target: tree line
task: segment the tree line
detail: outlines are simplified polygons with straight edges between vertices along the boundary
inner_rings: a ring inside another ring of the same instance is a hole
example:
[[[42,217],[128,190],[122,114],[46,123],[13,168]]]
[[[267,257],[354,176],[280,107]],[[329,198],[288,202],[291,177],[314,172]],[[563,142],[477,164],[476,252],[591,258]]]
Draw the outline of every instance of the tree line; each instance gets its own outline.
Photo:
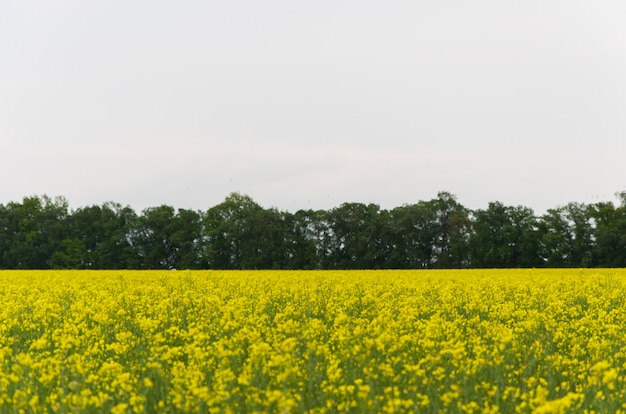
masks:
[[[453,194],[441,191],[436,198],[385,210],[374,204],[346,203],[329,210],[300,210],[294,213],[264,208],[248,196],[233,192],[221,203],[204,211],[178,209],[165,205],[145,209],[139,215],[130,207],[111,202],[70,210],[64,197],[35,196],[0,206],[0,268],[5,269],[308,269],[381,269],[564,267],[626,267],[626,192],[618,194],[619,204],[600,202],[592,204],[570,203],[537,216],[530,208],[491,202],[486,208],[473,211],[462,206]]]

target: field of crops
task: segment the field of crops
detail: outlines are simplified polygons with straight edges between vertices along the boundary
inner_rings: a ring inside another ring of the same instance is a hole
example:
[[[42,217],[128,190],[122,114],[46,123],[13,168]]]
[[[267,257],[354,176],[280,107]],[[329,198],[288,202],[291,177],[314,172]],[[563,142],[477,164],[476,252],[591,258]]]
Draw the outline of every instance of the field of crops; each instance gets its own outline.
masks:
[[[463,271],[239,272],[201,271],[150,272],[130,271],[0,271],[0,412],[312,412],[490,412],[495,413],[618,412],[626,407],[626,271],[616,270],[467,270]]]

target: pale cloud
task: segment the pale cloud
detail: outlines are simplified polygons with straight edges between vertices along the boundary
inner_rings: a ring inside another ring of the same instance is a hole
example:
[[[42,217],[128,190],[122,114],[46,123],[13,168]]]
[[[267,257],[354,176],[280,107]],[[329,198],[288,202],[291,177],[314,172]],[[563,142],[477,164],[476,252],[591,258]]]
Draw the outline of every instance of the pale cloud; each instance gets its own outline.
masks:
[[[108,1],[110,2],[42,1],[0,3],[0,150],[4,157],[0,167],[0,203],[35,194],[65,195],[74,206],[113,200],[139,209],[161,203],[202,210],[221,201],[231,191],[247,192],[262,204],[290,210],[301,208],[330,208],[346,201],[374,202],[388,208],[436,196],[437,191],[450,190],[471,208],[485,207],[490,200],[529,205],[539,211],[571,201],[592,201],[625,188],[622,154],[626,153],[626,80],[626,27],[623,23],[626,3],[607,1],[504,2],[491,0],[463,3],[452,1],[425,2],[325,1],[308,3],[273,0],[264,3],[191,1],[182,3]]]

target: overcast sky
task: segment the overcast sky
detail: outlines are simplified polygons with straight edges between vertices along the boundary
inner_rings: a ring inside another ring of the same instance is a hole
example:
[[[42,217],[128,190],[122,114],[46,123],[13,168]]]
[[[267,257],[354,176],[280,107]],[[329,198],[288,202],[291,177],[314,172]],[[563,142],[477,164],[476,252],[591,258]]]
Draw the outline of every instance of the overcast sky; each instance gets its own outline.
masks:
[[[504,0],[310,1],[279,0],[161,1],[114,0],[1,0],[0,15],[0,204],[33,195],[66,196],[72,208],[114,201],[141,210],[163,204],[203,211],[221,202],[231,191],[247,194],[264,207],[296,212],[300,208],[329,209],[346,202],[375,203],[386,209],[436,197],[438,191],[451,191],[468,209],[486,208],[490,201],[530,207],[537,213],[571,202],[615,201],[614,192],[626,190],[626,3],[622,0]]]

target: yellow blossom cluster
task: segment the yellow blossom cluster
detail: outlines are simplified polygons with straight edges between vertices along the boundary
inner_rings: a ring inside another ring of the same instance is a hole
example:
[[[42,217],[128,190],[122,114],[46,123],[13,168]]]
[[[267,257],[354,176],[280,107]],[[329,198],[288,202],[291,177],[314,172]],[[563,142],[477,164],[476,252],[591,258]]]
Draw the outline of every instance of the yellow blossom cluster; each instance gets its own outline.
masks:
[[[31,413],[157,413],[199,412],[204,413],[252,412],[299,413],[375,412],[428,413],[626,413],[626,271],[620,270],[533,270],[321,271],[0,271],[0,412]]]

